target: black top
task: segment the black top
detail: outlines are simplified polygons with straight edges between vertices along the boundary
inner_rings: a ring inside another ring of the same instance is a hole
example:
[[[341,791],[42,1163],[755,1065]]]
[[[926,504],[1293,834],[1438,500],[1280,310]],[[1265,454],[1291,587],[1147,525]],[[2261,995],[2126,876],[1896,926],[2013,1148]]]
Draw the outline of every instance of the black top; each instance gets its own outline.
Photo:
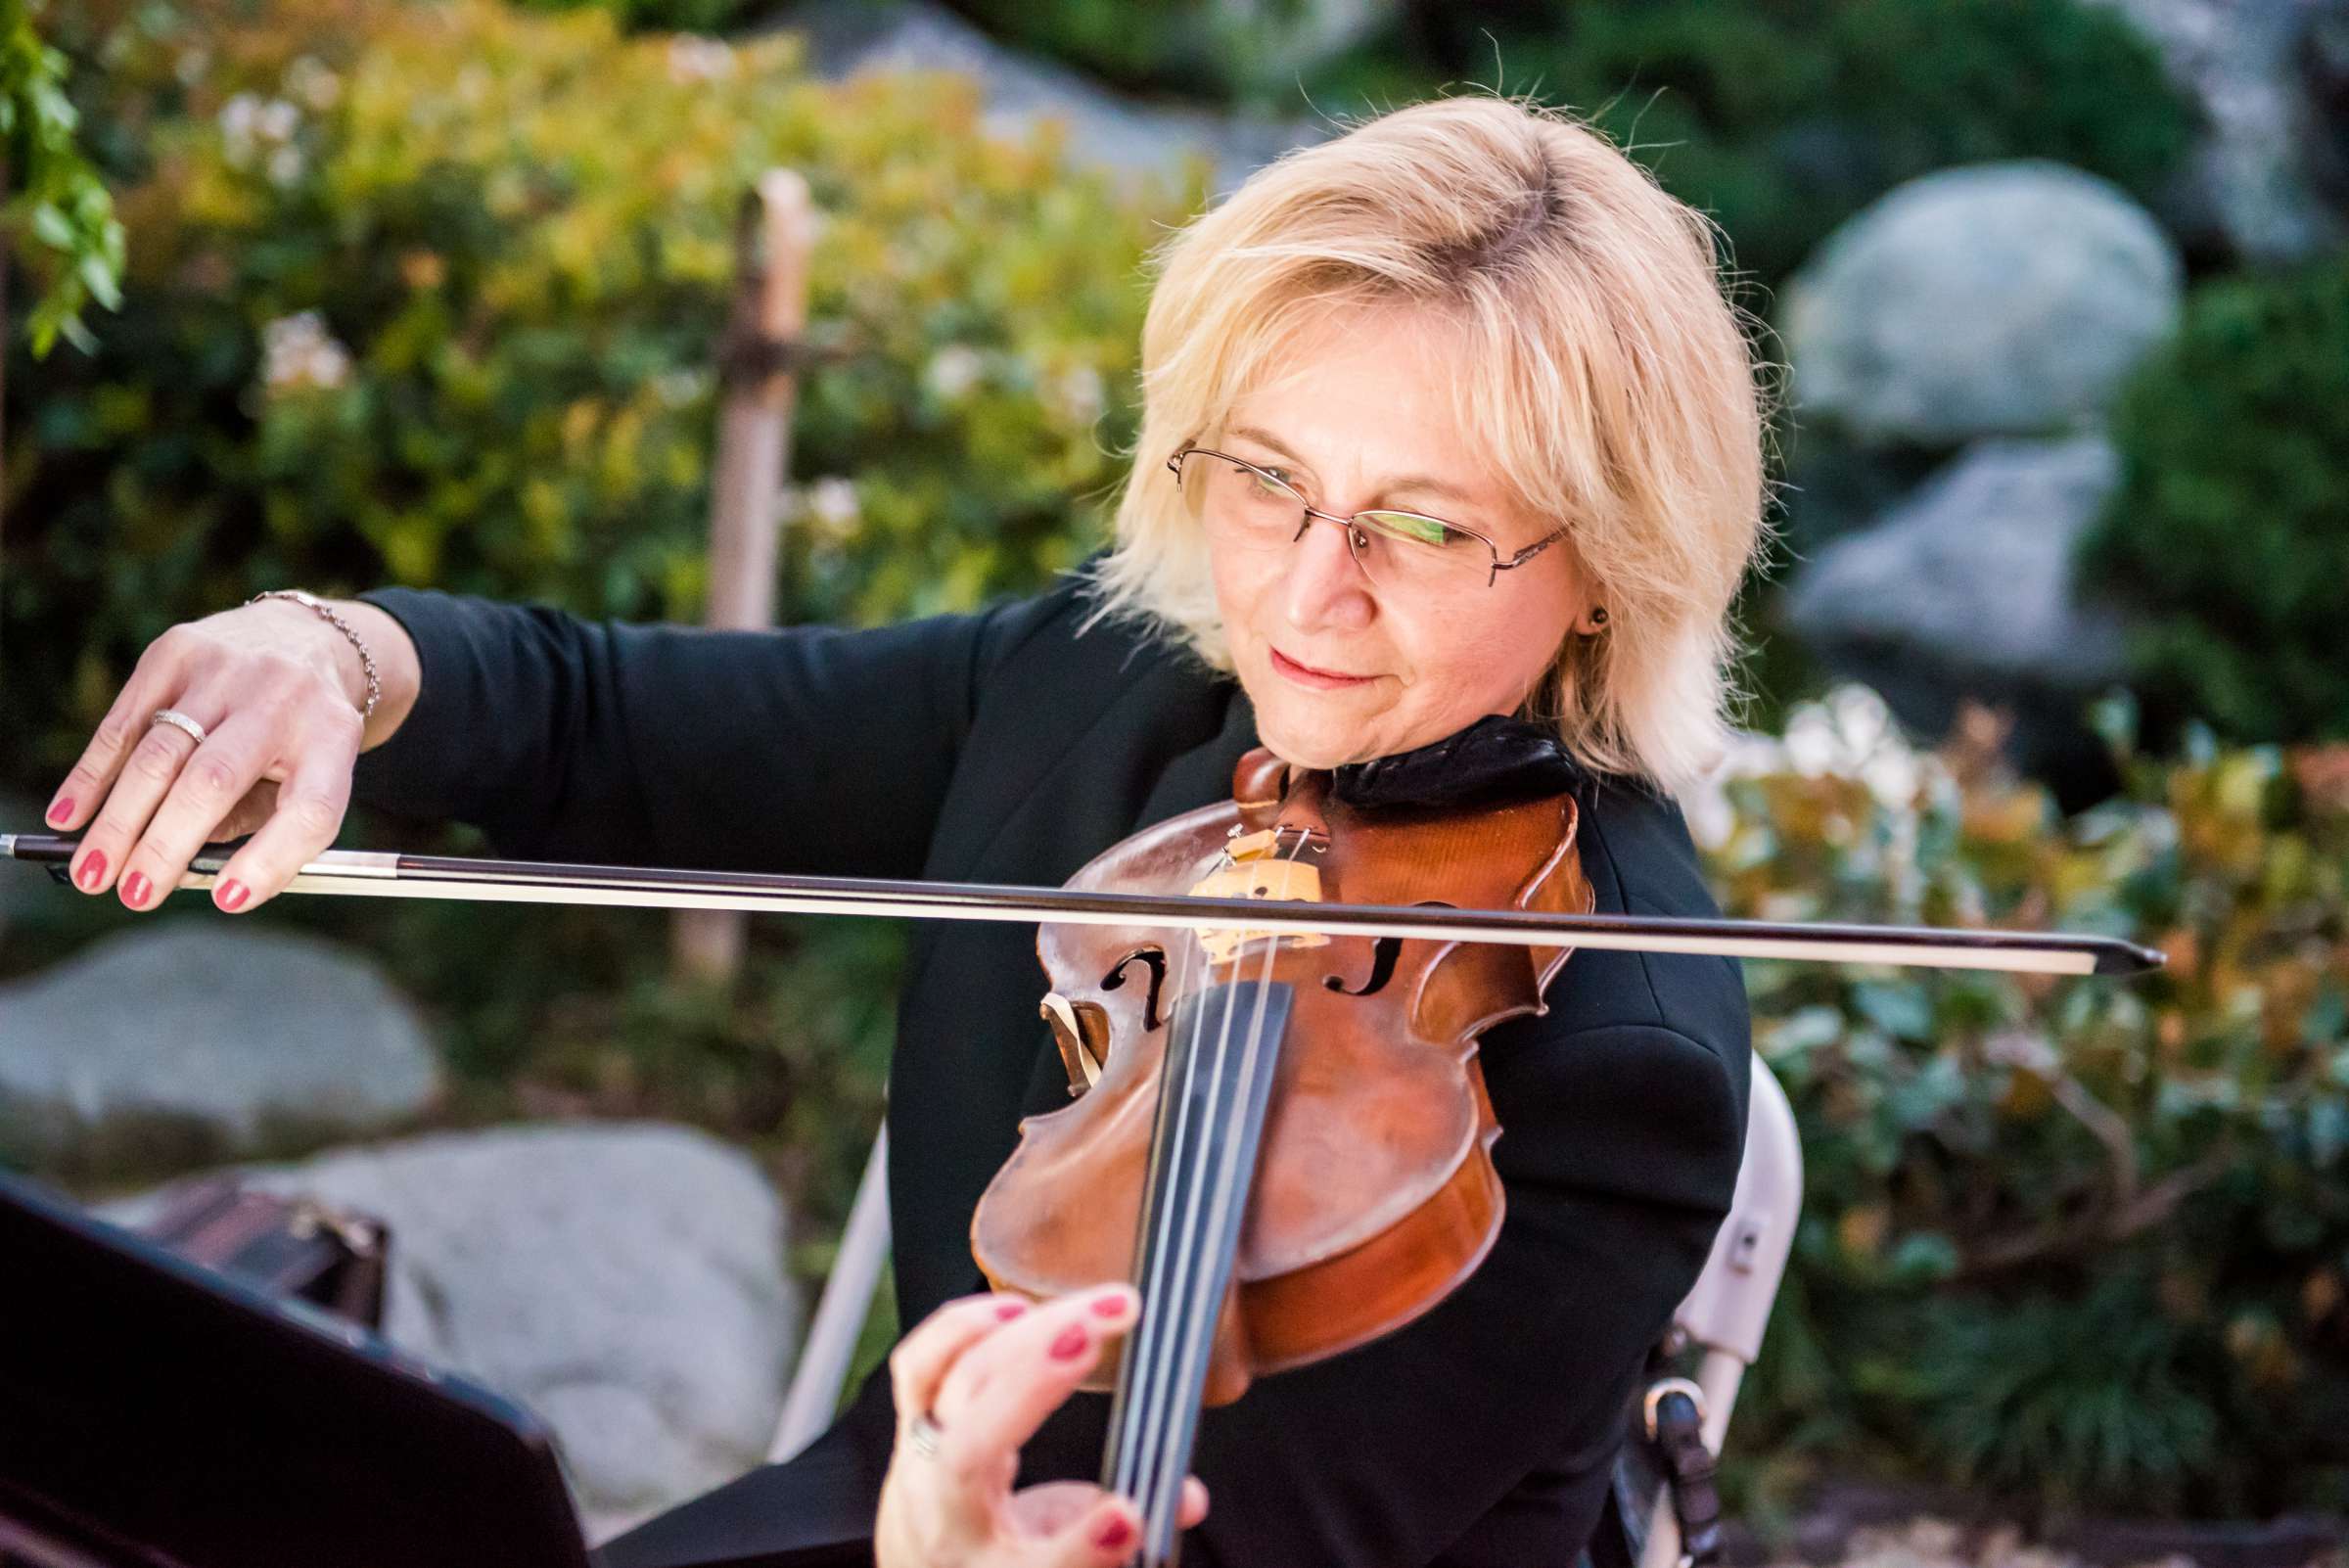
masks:
[[[1176,646],[1111,623],[1078,634],[1089,603],[1074,579],[1033,599],[881,628],[735,631],[589,623],[554,610],[394,588],[363,596],[403,622],[423,661],[420,699],[392,740],[358,760],[355,799],[401,814],[477,823],[504,855],[579,861],[1054,885],[1137,828],[1228,797],[1235,761],[1256,742],[1253,709],[1238,686]],[[1502,1133],[1494,1151],[1507,1196],[1502,1237],[1466,1286],[1403,1331],[1326,1362],[1263,1379],[1236,1405],[1205,1412],[1194,1466],[1213,1494],[1212,1515],[1186,1541],[1186,1563],[1569,1564],[1594,1527],[1638,1364],[1696,1277],[1732,1195],[1746,1123],[1750,1020],[1737,964],[1727,958],[1584,950],[1561,967],[1545,1012],[1489,1030],[1481,1060]],[[973,1208],[1028,1115],[1066,1103],[1065,1076],[1036,1005],[1042,984],[1032,925],[922,922],[913,924],[891,1077],[891,1203],[900,1321],[911,1326],[947,1298],[984,1287],[967,1242]],[[868,1528],[892,1431],[886,1377],[874,1377],[843,1422],[797,1462],[764,1468],[632,1532],[605,1551],[614,1565],[755,1564],[794,1545]],[[1577,771],[1581,857],[1600,911],[1717,917],[1680,809],[1644,786]],[[1097,1476],[1108,1400],[1079,1395],[1027,1449],[1022,1479]]]

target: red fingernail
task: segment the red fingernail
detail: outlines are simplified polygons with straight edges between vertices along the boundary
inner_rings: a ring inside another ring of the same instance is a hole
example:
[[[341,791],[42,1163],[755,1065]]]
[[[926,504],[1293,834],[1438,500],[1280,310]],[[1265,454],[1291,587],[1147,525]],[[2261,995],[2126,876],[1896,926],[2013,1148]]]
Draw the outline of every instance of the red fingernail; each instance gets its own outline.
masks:
[[[1127,1312],[1128,1302],[1123,1293],[1113,1293],[1095,1299],[1090,1305],[1090,1311],[1097,1316],[1112,1318],[1123,1315]]]
[[[220,884],[216,900],[222,909],[233,912],[245,902],[251,891],[239,881],[232,879]]]
[[[997,1305],[993,1314],[999,1321],[1008,1321],[1021,1315],[1028,1310],[1026,1304],[1019,1302],[1005,1302]]]
[[[72,798],[65,798],[58,801],[52,807],[47,816],[47,820],[56,825],[62,825],[71,818],[75,803]]]
[[[1053,1359],[1065,1360],[1075,1359],[1083,1354],[1089,1343],[1089,1337],[1082,1325],[1073,1324],[1062,1331],[1049,1347],[1049,1354]]]
[[[144,873],[134,871],[122,882],[121,895],[124,902],[134,907],[143,904],[146,900],[150,886],[149,880]]]
[[[1112,1518],[1098,1533],[1095,1539],[1098,1546],[1106,1550],[1115,1550],[1126,1546],[1131,1542],[1134,1532],[1131,1523],[1122,1515]]]
[[[103,851],[91,850],[85,857],[81,868],[76,874],[76,883],[86,892],[94,892],[103,881],[107,867],[107,860]]]

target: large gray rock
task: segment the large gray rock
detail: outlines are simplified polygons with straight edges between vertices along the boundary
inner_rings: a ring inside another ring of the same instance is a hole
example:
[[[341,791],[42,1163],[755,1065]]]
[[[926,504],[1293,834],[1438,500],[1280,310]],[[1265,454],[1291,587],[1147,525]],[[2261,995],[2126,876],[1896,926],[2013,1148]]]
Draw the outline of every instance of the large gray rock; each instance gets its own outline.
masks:
[[[199,1158],[248,1150],[284,1139],[385,1127],[414,1116],[437,1097],[439,1074],[431,1044],[413,1010],[370,963],[312,937],[200,918],[153,921],[151,915],[29,979],[0,989],[0,1143],[37,1164],[69,1159],[87,1165],[93,1147],[145,1144],[150,1155],[161,1133]]]
[[[387,1222],[393,1239],[384,1333],[397,1345],[527,1404],[553,1431],[596,1539],[759,1464],[776,1422],[800,1324],[799,1303],[785,1271],[786,1221],[781,1203],[752,1159],[704,1133],[671,1126],[571,1124],[428,1135],[247,1173],[254,1185],[317,1198]],[[168,1188],[112,1208],[110,1217],[134,1225],[171,1195]]]
[[[1067,68],[1008,49],[932,0],[808,0],[778,17],[776,26],[803,35],[811,70],[833,80],[874,70],[955,70],[976,78],[985,96],[984,127],[993,134],[1023,139],[1041,118],[1064,120],[1072,158],[1130,175],[1175,176],[1189,156],[1204,153],[1213,166],[1212,189],[1219,196],[1236,187],[1250,172],[1291,147],[1322,139],[1328,128],[1313,119],[1274,120],[1147,105],[1110,91]],[[1339,39],[1371,21],[1366,3],[1361,17],[1347,15],[1356,7],[1324,7],[1334,15],[1313,25]]]
[[[2158,47],[2170,74],[2201,109],[2208,126],[2189,170],[2161,206],[2175,227],[2200,246],[2215,243],[2255,263],[2275,265],[2299,262],[2349,240],[2342,212],[2342,127],[2326,127],[2324,100],[2338,84],[2316,80],[2328,52],[2349,44],[2349,5],[2344,0],[2091,0],[2124,15]]]
[[[2052,162],[2023,161],[1946,170],[1904,184],[1846,222],[1789,285],[1781,326],[1790,348],[1795,398],[1806,415],[1825,416],[1864,439],[1948,445],[1984,436],[2052,434],[2099,414],[2116,383],[2174,327],[2183,288],[2182,261],[2151,217],[2108,181]]]
[[[2080,702],[2122,672],[2123,628],[2111,615],[2074,605],[2072,557],[2082,531],[2096,517],[2118,478],[2118,456],[2100,437],[2052,441],[1988,439],[1970,448],[1873,526],[1826,544],[1796,579],[1786,602],[1789,623],[1837,673],[1875,687],[1911,730],[1931,737],[1946,733],[1964,696],[2003,703],[2017,711],[2019,749],[2028,767],[2077,728]]]

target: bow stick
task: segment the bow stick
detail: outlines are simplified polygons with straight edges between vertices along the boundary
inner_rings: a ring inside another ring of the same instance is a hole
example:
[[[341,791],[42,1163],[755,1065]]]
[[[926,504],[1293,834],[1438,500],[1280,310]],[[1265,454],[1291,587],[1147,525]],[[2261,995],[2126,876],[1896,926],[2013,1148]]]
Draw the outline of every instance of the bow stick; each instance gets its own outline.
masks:
[[[651,868],[329,850],[303,866],[284,891],[329,895],[1038,922],[1392,937],[1749,957],[2064,974],[2134,975],[2162,967],[2162,951],[2111,937],[2021,931],[1375,905],[1072,890],[1063,888]],[[0,833],[0,855],[45,865],[62,884],[80,836]],[[208,889],[238,846],[217,843],[199,852],[177,890]]]

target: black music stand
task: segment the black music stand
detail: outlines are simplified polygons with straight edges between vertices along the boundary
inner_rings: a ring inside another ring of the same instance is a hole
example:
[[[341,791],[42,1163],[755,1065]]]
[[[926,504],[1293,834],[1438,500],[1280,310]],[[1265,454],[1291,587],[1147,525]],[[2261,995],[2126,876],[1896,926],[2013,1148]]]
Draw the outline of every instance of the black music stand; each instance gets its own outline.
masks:
[[[184,1260],[24,1180],[0,1176],[0,1563],[17,1558],[128,1568],[591,1568],[576,1515],[546,1430],[522,1407],[404,1355],[372,1334],[298,1303],[272,1299]]]

